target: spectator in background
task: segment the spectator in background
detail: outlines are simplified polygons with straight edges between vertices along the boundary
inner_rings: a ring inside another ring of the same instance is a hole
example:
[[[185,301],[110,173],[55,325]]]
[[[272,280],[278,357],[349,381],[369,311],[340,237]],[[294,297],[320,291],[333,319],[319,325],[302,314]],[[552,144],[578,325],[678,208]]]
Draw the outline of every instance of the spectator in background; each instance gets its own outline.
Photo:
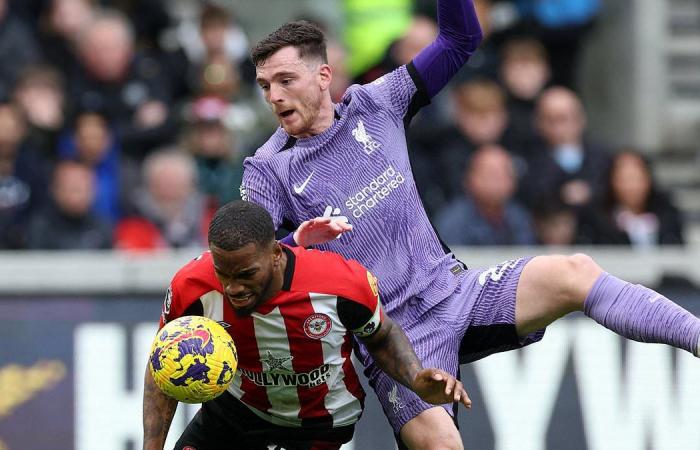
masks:
[[[415,126],[410,134],[409,151],[415,180],[424,202],[428,214],[432,217],[451,200],[462,196],[463,188],[463,175],[467,162],[476,148],[489,144],[501,144],[509,149],[506,133],[508,122],[505,94],[498,84],[493,81],[485,79],[471,79],[456,85],[450,92],[453,111],[453,123],[447,126],[429,128],[416,132]]]
[[[629,245],[640,248],[646,248],[669,244],[683,244],[683,222],[679,211],[673,204],[668,195],[657,187],[653,179],[649,162],[639,153],[632,150],[625,150],[614,156],[607,181],[607,191],[603,204],[602,212],[591,240],[596,244],[612,244]]]
[[[472,79],[458,85],[452,92],[454,108],[454,118],[455,126],[439,133],[442,135],[433,139],[433,144],[440,148],[440,172],[446,198],[450,199],[461,195],[463,175],[468,160],[476,149],[485,145],[499,144],[512,151],[512,147],[508,139],[507,132],[509,120],[505,94],[501,87],[493,81],[485,79]],[[430,146],[428,142],[423,146]]]
[[[38,152],[31,148],[25,138],[26,123],[19,107],[11,103],[0,103],[0,249],[18,249],[26,246],[26,226],[31,214],[46,201],[46,181],[48,172],[45,161]]]
[[[449,245],[482,246],[480,245],[535,245],[535,236],[529,213],[513,198],[517,184],[516,175],[512,158],[504,148],[494,145],[487,145],[478,149],[472,156],[463,178],[464,193],[446,206],[437,216],[436,224],[439,235]]]
[[[245,156],[238,148],[234,140],[234,136],[226,127],[224,121],[229,105],[218,97],[202,97],[194,102],[192,106],[192,124],[189,132],[187,146],[195,159],[198,173],[199,190],[207,197],[210,208],[215,210],[232,200],[240,198],[239,189],[242,179],[243,168],[242,163]]]
[[[426,16],[418,15],[413,17],[404,33],[393,42],[388,47],[382,59],[375,65],[356,78],[356,82],[360,84],[369,83],[402,65],[407,64],[424,48],[432,43],[437,36],[438,28],[434,20]]]
[[[188,62],[189,68],[188,82],[190,93],[218,95],[229,100],[239,93],[241,78],[239,66],[247,61],[248,39],[242,30],[235,22],[226,8],[209,3],[204,3],[197,26],[185,22],[180,25],[177,36]]]
[[[33,216],[29,226],[28,241],[30,249],[66,250],[108,249],[112,247],[112,228],[109,223],[91,212],[91,208],[95,193],[95,175],[91,168],[82,164],[71,161],[64,161],[57,164],[53,174],[51,188],[51,202]]]
[[[584,137],[586,126],[586,116],[580,100],[574,92],[565,87],[549,87],[539,98],[536,108],[536,127],[543,142],[528,162],[528,173],[523,186],[525,197],[532,206],[555,194],[565,205],[583,207],[600,198],[605,187],[605,178],[609,165],[609,156],[605,150],[594,142]]]
[[[102,4],[121,11],[130,18],[135,34],[137,47],[141,49],[159,49],[159,38],[161,34],[170,24],[170,18],[165,0],[102,0]]]
[[[29,66],[23,73],[14,91],[13,98],[22,109],[28,123],[27,138],[30,145],[40,151],[43,157],[51,160],[55,160],[58,136],[65,124],[66,119],[64,85],[63,80],[59,72],[49,65]]]
[[[156,59],[136,54],[134,47],[134,37],[128,21],[123,15],[115,11],[103,11],[92,19],[81,31],[78,42],[79,56],[82,69],[71,80],[72,97],[76,102],[76,109],[101,110],[115,126],[121,140],[124,152],[133,157],[140,159],[155,147],[171,141],[175,135],[176,127],[170,108],[170,87],[168,75]]]
[[[73,130],[62,137],[58,149],[59,158],[78,161],[94,170],[96,179],[94,201],[91,208],[99,217],[111,223],[116,223],[121,216],[123,205],[129,193],[128,188],[134,184],[137,177],[134,173],[135,169],[129,165],[128,161],[122,161],[120,145],[106,118],[98,112],[90,111],[84,111],[77,116]]]
[[[80,32],[90,23],[95,13],[94,0],[48,0],[41,17],[39,38],[44,61],[51,66],[59,70],[66,80],[80,69],[78,59],[75,48],[78,44]]]
[[[544,44],[550,57],[552,69],[552,83],[574,89],[576,85],[576,76],[578,72],[580,55],[585,38],[592,29],[596,19],[601,11],[603,3],[601,0],[561,0],[553,1],[531,0],[507,0],[515,5],[515,9],[518,20],[516,24],[510,31],[517,34],[527,33],[539,39]]]
[[[143,173],[144,187],[135,198],[136,214],[120,221],[115,232],[115,247],[127,250],[152,250],[168,248],[195,247],[202,247],[206,245],[206,232],[211,213],[207,208],[205,198],[196,190],[197,180],[197,167],[192,157],[179,151],[163,150],[149,155],[143,163]]]
[[[511,143],[525,158],[530,157],[536,145],[537,137],[534,126],[535,120],[535,104],[538,97],[546,87],[550,79],[551,73],[545,48],[540,42],[532,38],[514,38],[505,43],[501,50],[502,59],[500,67],[500,79],[506,91],[508,112],[510,120]]]
[[[39,49],[34,36],[31,31],[22,21],[11,14],[9,9],[8,0],[0,0],[0,99],[5,99],[9,97],[20,74],[26,67],[39,61],[40,57]]]
[[[183,23],[178,31],[179,40],[188,61],[188,91],[198,97],[204,96],[217,97],[228,103],[228,111],[224,120],[227,126],[236,136],[241,148],[254,148],[275,125],[270,120],[267,107],[257,91],[257,85],[253,82],[255,75],[248,57],[249,43],[243,31],[236,23],[226,8],[209,3],[204,3],[197,28]],[[244,71],[247,67],[250,73],[251,82],[245,82]]]
[[[485,79],[473,79],[457,86],[453,92],[453,96],[455,107],[455,123],[462,139],[471,149],[487,144],[499,143],[503,138],[509,122],[505,94],[501,87],[493,81]]]
[[[591,244],[588,240],[579,241],[579,223],[577,211],[573,208],[562,203],[558,198],[554,197],[543,201],[534,207],[532,211],[538,244],[546,246],[568,246],[578,244]]]

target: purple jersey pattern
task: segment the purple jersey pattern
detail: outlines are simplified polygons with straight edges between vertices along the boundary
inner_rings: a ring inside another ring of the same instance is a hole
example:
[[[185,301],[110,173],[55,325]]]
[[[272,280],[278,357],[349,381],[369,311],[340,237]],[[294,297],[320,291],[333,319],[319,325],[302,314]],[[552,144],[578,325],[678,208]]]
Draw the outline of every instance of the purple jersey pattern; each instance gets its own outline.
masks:
[[[425,212],[414,182],[406,146],[404,118],[418,89],[406,66],[402,66],[368,85],[350,87],[336,109],[338,118],[330,128],[316,136],[297,140],[293,146],[287,145],[291,137],[281,128],[251,157],[246,159],[242,190],[243,197],[264,207],[271,213],[276,227],[286,222],[296,227],[303,221],[325,215],[346,216],[355,229],[330,242],[317,247],[322,250],[334,251],[347,258],[356,259],[379,278],[386,309],[389,313],[408,304],[419,311],[427,311],[454,291],[460,279],[449,270],[461,271],[461,265],[441,244]]]

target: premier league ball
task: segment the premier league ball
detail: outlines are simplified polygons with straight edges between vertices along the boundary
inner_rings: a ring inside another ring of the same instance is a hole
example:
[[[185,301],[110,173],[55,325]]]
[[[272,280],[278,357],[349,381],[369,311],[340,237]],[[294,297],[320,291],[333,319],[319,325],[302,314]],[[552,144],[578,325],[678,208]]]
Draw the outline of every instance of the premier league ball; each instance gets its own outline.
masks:
[[[233,340],[221,325],[208,318],[197,316],[183,316],[168,323],[161,329],[153,341],[149,363],[149,368],[157,386],[167,395],[185,403],[199,403],[211,400],[225,391],[234,377],[237,366],[237,354]]]

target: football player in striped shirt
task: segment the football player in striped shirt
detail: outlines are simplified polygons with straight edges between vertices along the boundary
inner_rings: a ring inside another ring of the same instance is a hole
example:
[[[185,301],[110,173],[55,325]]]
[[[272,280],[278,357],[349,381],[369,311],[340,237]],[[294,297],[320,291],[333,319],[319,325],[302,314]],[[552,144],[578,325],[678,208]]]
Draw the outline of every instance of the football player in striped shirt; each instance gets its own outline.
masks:
[[[363,343],[378,365],[396,383],[405,387],[430,404],[461,403],[470,407],[470,401],[462,385],[455,377],[440,369],[424,369],[404,333],[383,311],[376,278],[360,264],[330,252],[288,247],[274,240],[275,230],[270,215],[261,207],[250,202],[234,201],[218,210],[209,227],[209,251],[183,267],[172,280],[163,308],[160,325],[183,315],[198,315],[208,317],[222,324],[233,338],[238,352],[238,370],[227,392],[203,405],[178,441],[175,449],[240,450],[266,449],[275,445],[291,450],[336,449],[352,438],[354,427],[363,410],[364,393],[350,358],[354,336]],[[144,394],[144,449],[162,449],[177,403],[161,392],[147,370]]]
[[[573,311],[580,311],[622,336],[640,341],[666,343],[699,355],[700,319],[647,287],[628,283],[605,272],[587,255],[555,255],[516,259],[487,269],[467,269],[440,240],[429,221],[415,185],[406,146],[405,129],[416,112],[441,90],[472,54],[482,38],[472,0],[437,0],[439,36],[410,62],[369,84],[351,86],[336,105],[328,92],[333,71],[327,63],[324,34],[312,24],[300,22],[287,23],[255,45],[251,53],[258,83],[281,126],[244,166],[242,197],[266,207],[278,228],[298,229],[287,242],[303,245],[318,244],[319,249],[337,252],[368,267],[382,282],[383,305],[390,316],[403,327],[423,364],[445,368],[455,376],[459,363],[469,362],[496,352],[519,348],[542,339],[546,325]],[[398,387],[380,370],[367,352],[360,352],[370,382],[397,436],[412,449],[462,449],[461,438],[452,420],[452,404],[436,408],[402,386]],[[324,227],[338,238],[326,242],[307,236],[310,222],[318,233]]]

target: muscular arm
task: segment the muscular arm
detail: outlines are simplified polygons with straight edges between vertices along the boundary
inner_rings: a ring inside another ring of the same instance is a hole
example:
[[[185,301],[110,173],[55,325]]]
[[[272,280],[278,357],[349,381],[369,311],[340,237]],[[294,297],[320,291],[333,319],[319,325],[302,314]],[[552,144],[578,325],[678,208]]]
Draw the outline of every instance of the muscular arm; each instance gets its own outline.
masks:
[[[374,359],[378,366],[385,372],[393,378],[408,388],[413,389],[413,382],[418,372],[423,369],[419,360],[406,336],[399,326],[387,316],[384,316],[381,326],[377,332],[368,338],[361,338],[361,340]]]
[[[143,450],[163,450],[168,431],[178,403],[175,399],[170,398],[157,387],[149,370],[146,368],[144,383],[143,414],[143,427],[144,431]]]
[[[438,0],[438,16],[439,34],[434,42],[419,53],[413,60],[413,64],[424,85],[426,92],[430,98],[434,97],[449,81],[465,63],[481,42],[482,34],[472,0]]]
[[[380,368],[394,379],[412,390],[426,402],[437,405],[455,402],[459,402],[467,407],[471,407],[471,401],[461,382],[449,373],[437,368],[423,368],[408,339],[400,327],[387,316],[384,316],[381,326],[373,335],[367,338],[360,338]]]

